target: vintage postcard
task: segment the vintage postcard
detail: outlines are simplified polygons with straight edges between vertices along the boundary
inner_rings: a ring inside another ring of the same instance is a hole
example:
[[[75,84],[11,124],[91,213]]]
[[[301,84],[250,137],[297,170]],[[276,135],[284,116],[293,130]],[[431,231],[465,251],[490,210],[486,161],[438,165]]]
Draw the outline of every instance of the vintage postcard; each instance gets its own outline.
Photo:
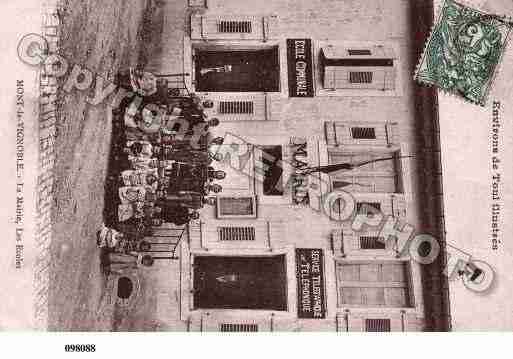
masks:
[[[0,329],[63,332],[402,332],[513,331],[512,223],[513,209],[513,45],[511,39],[513,8],[509,1],[421,0],[109,0],[5,0],[2,5],[3,49],[1,99],[5,111],[2,130],[4,221],[0,265],[4,290],[0,297]],[[69,351],[92,351],[91,347],[72,347]]]

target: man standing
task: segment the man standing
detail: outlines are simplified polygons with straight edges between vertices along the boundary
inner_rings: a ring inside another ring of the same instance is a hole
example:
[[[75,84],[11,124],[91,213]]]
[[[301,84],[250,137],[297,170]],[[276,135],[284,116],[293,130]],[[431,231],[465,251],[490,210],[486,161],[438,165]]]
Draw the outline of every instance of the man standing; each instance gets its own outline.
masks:
[[[201,209],[205,204],[212,205],[216,204],[216,197],[206,197],[201,193],[196,192],[192,191],[180,191],[175,195],[166,195],[165,199],[168,201],[173,201],[177,203],[181,206],[194,210]]]
[[[162,218],[165,222],[174,224],[180,226],[186,224],[191,220],[199,219],[199,213],[195,211],[189,212],[188,208],[180,205],[179,203],[163,200],[158,205],[162,207]]]

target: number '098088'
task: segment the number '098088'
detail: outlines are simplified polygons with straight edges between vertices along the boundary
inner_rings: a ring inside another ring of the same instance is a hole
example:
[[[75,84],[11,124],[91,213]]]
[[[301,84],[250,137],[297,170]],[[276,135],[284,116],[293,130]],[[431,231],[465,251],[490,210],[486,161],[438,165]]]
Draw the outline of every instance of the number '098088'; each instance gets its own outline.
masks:
[[[95,344],[68,344],[64,346],[65,352],[95,352],[96,350]]]

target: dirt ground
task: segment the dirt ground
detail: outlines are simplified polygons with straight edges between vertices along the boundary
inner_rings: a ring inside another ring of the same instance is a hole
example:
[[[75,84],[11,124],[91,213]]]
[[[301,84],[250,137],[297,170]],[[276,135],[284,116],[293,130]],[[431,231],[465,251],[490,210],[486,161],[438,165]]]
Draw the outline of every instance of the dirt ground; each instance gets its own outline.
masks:
[[[106,281],[100,271],[99,252],[95,243],[95,233],[102,221],[102,212],[104,204],[104,187],[110,143],[112,126],[108,119],[110,100],[95,107],[85,102],[89,93],[75,90],[70,93],[60,93],[60,98],[56,148],[57,158],[55,169],[56,183],[54,190],[54,226],[52,248],[52,263],[49,298],[49,330],[65,331],[138,330],[152,330],[153,320],[151,313],[155,303],[146,302],[136,307],[128,320],[124,320],[114,306],[107,303]],[[162,16],[159,5],[153,0],[64,0],[62,5],[61,54],[72,63],[83,65],[93,72],[112,81],[117,71],[146,62],[149,55],[158,50],[160,40],[157,35],[161,32]]]

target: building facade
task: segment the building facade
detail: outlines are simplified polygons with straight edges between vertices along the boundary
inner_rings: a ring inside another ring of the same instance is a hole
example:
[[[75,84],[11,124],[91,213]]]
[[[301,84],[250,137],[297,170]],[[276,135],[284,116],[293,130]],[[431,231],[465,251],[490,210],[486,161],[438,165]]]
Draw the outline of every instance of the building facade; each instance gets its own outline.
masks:
[[[433,123],[434,93],[424,93],[430,106],[419,109],[419,91],[412,78],[420,42],[424,40],[426,29],[416,27],[431,23],[432,5],[402,0],[335,1],[331,0],[244,2],[233,0],[189,1],[188,28],[183,44],[184,72],[190,73],[189,88],[215,102],[208,116],[220,118],[221,125],[215,128],[215,135],[226,138],[224,144],[214,149],[225,157],[213,166],[228,172],[215,207],[203,208],[200,220],[190,224],[180,247],[179,317],[189,331],[397,331],[445,330],[446,319],[434,324],[433,317],[441,317],[443,303],[434,315],[432,295],[426,292],[426,279],[431,283],[441,274],[439,261],[431,272],[412,259],[409,252],[400,252],[394,240],[381,241],[378,230],[371,227],[355,230],[353,223],[359,219],[371,220],[375,210],[415,229],[417,233],[427,232],[438,236],[425,223],[439,223],[438,208],[426,212],[423,202],[433,202],[424,195],[425,179],[433,176],[425,170],[426,147],[422,137],[426,122]],[[326,202],[331,192],[348,192],[355,203],[352,221],[344,220],[339,201]],[[302,169],[342,163],[357,165],[354,169],[304,175]]]

